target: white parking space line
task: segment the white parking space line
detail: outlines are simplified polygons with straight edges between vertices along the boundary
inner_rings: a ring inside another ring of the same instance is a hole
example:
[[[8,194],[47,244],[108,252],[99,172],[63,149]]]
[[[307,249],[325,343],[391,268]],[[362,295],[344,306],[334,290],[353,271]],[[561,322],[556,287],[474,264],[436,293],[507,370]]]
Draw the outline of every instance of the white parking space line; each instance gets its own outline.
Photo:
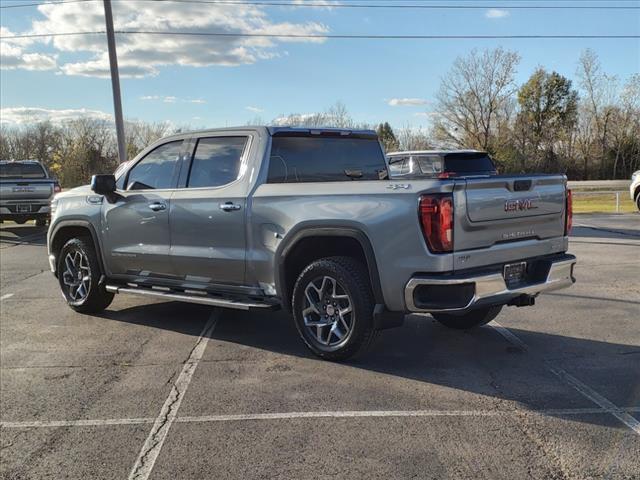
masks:
[[[269,413],[257,414],[239,414],[181,417],[177,419],[178,423],[216,422],[260,420],[306,419],[315,418],[366,418],[401,417],[495,417],[526,413],[553,415],[576,415],[609,413],[601,408],[577,408],[575,409],[528,410],[515,409],[511,410],[389,410],[377,411],[373,410],[355,411],[326,411]]]
[[[2,295],[0,298],[0,301],[3,301],[10,298],[15,295],[13,293],[9,293],[9,294]]]
[[[584,396],[607,411],[631,429],[640,436],[640,423],[637,419],[630,415],[607,399],[573,376],[564,370],[559,368],[548,365],[550,371],[570,385]]]
[[[73,420],[49,421],[35,421],[13,422],[0,422],[0,427],[4,428],[17,429],[40,428],[73,427],[127,425],[134,425],[150,423],[154,423],[156,419],[152,417],[146,418],[134,418],[112,419],[95,419]]]
[[[588,386],[561,368],[544,362],[549,371],[576,390],[582,395],[600,407],[604,411],[616,418],[640,436],[640,422],[627,412],[634,409],[628,409],[620,408]],[[508,329],[504,327],[494,320],[491,326],[498,332],[508,341],[514,345],[526,351],[528,350],[527,345]]]
[[[203,329],[194,347],[179,376],[172,387],[171,391],[160,411],[129,475],[129,480],[146,480],[151,473],[171,426],[177,417],[178,411],[198,364],[202,357],[210,337],[221,314],[220,309],[215,309]]]
[[[559,416],[568,416],[598,414],[610,415],[609,410],[598,407],[586,408],[525,410],[520,409],[506,410],[391,410],[329,411],[293,412],[240,414],[190,416],[176,417],[173,423],[198,423],[300,419],[331,418],[369,418],[392,417],[400,418],[407,417],[500,417],[525,414]],[[122,425],[135,425],[155,423],[156,419],[151,417],[142,418],[100,419],[46,421],[0,422],[0,428],[21,429],[71,427],[88,427]],[[640,412],[640,407],[628,407],[621,410],[628,412]]]

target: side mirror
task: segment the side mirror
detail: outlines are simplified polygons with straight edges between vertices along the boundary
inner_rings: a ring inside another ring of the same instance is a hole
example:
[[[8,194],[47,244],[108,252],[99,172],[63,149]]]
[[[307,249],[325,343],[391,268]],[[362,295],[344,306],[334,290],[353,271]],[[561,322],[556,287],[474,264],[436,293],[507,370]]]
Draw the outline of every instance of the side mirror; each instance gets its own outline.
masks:
[[[98,175],[93,175],[91,181],[91,190],[96,193],[102,195],[110,195],[116,191],[116,180],[114,175],[110,174],[100,174]]]

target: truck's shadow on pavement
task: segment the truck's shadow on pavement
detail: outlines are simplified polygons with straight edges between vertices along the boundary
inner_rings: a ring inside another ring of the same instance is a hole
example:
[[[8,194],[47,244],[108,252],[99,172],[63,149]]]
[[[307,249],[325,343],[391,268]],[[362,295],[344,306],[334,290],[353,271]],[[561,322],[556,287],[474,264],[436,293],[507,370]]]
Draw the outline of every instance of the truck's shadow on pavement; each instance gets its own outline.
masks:
[[[584,226],[577,225],[572,228],[571,235],[571,239],[582,238],[595,238],[618,239],[622,240],[626,239],[633,240],[640,240],[640,229],[631,229],[627,228],[623,229],[617,228],[607,229],[598,227]]]
[[[640,347],[516,329],[510,329],[530,347],[526,352],[509,343],[493,328],[485,327],[468,332],[452,331],[440,325],[428,316],[409,316],[404,327],[382,332],[368,352],[360,358],[346,362],[348,366],[358,370],[352,372],[354,382],[362,381],[362,370],[451,388],[498,399],[518,402],[525,408],[555,415],[550,409],[589,408],[597,407],[551,373],[547,365],[552,364],[565,369],[622,408],[640,406]],[[315,360],[302,343],[289,316],[284,312],[250,313],[229,310],[224,312],[210,338],[239,345],[238,359],[256,354],[256,349],[283,355]],[[160,303],[104,312],[103,317],[112,320],[137,324],[198,336],[211,311],[208,307],[170,302]],[[570,416],[573,421],[612,426],[612,417],[602,414],[584,414]],[[381,379],[380,388],[394,388]],[[440,409],[456,409],[453,405],[441,405]],[[326,362],[327,376],[333,367]],[[322,375],[322,367],[313,370]],[[398,409],[398,405],[389,405],[389,409]],[[215,343],[208,348],[215,349]]]
[[[46,245],[46,239],[47,227],[39,227],[28,224],[23,225],[11,224],[2,224],[0,231],[0,245],[6,245],[25,244],[41,246]]]

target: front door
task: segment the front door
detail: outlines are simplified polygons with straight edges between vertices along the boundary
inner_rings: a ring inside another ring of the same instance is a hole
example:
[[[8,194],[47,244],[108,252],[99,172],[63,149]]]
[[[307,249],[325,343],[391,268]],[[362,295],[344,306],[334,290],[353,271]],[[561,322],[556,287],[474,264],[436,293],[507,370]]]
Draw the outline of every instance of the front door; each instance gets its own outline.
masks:
[[[174,276],[174,272],[170,258],[170,239],[169,216],[171,205],[171,197],[176,185],[180,166],[180,157],[183,140],[164,143],[151,151],[133,166],[126,176],[123,190],[118,190],[118,198],[111,203],[104,200],[102,211],[103,217],[104,243],[103,247],[108,270],[111,274],[150,278]]]
[[[246,185],[240,180],[243,176],[249,137],[240,135],[234,136],[201,137],[196,141],[190,168],[183,188],[177,189],[172,197],[170,218],[171,234],[171,254],[175,270],[183,276],[185,282],[205,286],[226,285],[243,285],[245,278],[245,263],[246,241],[245,235],[246,209]]]

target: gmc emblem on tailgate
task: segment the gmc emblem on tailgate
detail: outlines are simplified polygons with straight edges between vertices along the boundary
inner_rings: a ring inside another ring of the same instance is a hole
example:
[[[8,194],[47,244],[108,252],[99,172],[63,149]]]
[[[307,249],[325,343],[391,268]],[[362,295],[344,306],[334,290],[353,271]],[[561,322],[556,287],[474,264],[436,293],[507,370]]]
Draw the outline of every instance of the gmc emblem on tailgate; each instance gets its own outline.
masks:
[[[35,191],[35,187],[31,186],[16,186],[11,190],[15,193],[28,193],[33,192]]]
[[[537,208],[533,203],[533,198],[527,198],[529,199],[507,200],[505,203],[504,208],[505,212],[520,211],[524,211]]]

